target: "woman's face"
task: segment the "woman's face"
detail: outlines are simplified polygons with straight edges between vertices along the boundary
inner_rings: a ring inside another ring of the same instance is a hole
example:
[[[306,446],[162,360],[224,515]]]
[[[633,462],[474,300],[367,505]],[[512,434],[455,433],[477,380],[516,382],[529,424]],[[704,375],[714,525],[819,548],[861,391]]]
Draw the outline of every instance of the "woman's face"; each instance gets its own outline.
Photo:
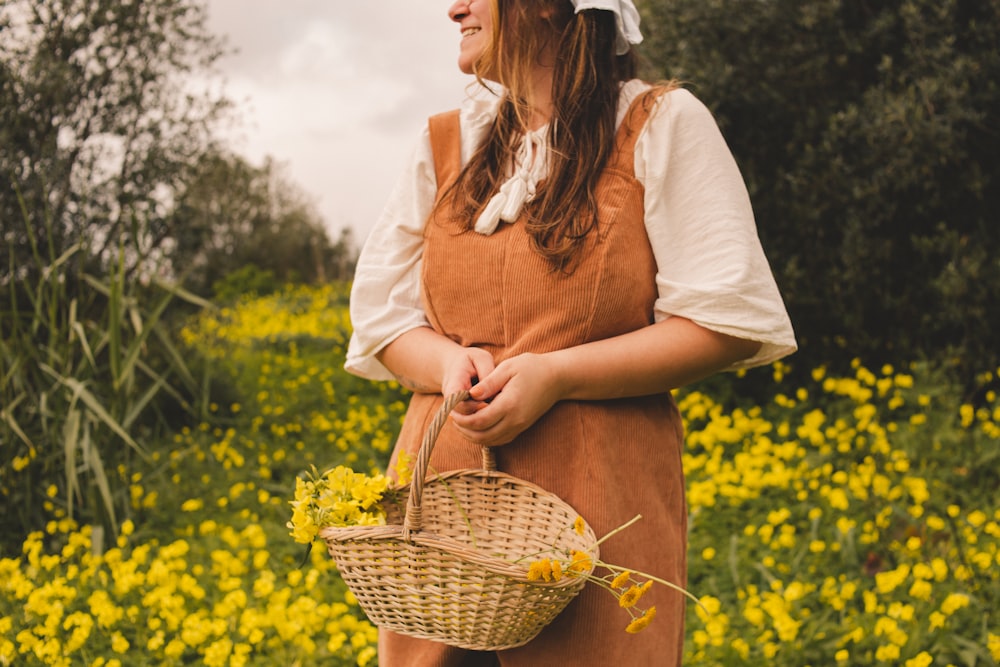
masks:
[[[493,29],[493,20],[491,10],[491,0],[456,0],[448,10],[449,18],[460,26],[461,34],[460,51],[458,61],[459,68],[464,74],[474,74],[474,64],[491,42]]]

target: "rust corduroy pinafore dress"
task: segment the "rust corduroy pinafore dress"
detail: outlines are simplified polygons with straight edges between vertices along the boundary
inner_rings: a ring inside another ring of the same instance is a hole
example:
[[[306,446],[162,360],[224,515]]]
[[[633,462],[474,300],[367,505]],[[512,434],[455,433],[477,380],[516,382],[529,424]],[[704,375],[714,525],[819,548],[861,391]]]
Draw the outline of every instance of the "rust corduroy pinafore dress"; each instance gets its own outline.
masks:
[[[655,263],[644,227],[643,187],[634,176],[632,148],[648,116],[651,95],[639,96],[616,134],[616,148],[598,183],[599,230],[589,235],[579,265],[569,274],[556,271],[533,250],[522,221],[501,224],[491,236],[454,228],[441,215],[426,224],[422,274],[424,305],[432,327],[465,346],[478,346],[491,352],[497,361],[526,352],[541,353],[618,335],[649,325],[656,293]],[[682,428],[676,406],[669,393],[635,399],[560,403],[514,441],[495,450],[499,469],[557,494],[580,513],[600,537],[641,513],[644,518],[600,545],[602,560],[684,585],[686,578],[686,503],[681,464]],[[528,645],[496,653],[477,653],[383,631],[379,643],[379,662],[385,667],[437,667],[499,665],[506,667],[592,666],[639,667],[680,665],[685,603],[680,595],[656,583],[641,603],[656,605],[656,617],[647,629],[635,635],[624,631],[631,618],[610,593],[590,583],[562,614]],[[460,169],[458,113],[452,112],[431,118],[430,127],[439,194],[455,179]],[[459,436],[449,423],[441,431],[430,463],[435,471],[481,467],[479,447]],[[443,398],[438,394],[414,394],[396,448],[414,452]]]

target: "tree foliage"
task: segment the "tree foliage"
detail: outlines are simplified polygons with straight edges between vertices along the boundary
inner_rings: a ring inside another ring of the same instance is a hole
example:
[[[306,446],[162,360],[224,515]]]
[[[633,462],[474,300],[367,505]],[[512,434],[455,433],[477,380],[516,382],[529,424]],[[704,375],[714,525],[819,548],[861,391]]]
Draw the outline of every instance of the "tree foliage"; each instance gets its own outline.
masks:
[[[3,239],[21,265],[28,265],[30,238],[45,239],[58,253],[79,242],[87,248],[80,259],[105,264],[121,245],[128,248],[127,266],[129,274],[162,258],[168,235],[165,220],[178,187],[187,180],[194,159],[212,145],[214,125],[228,105],[223,97],[192,86],[222,53],[220,41],[206,30],[204,7],[190,0],[7,0],[0,9],[0,215],[3,221]],[[7,271],[0,271],[0,279],[9,278]]]
[[[1000,236],[994,231],[1000,199],[1000,136],[994,122],[1000,102],[1000,3],[977,0],[674,0],[648,0],[642,5],[647,36],[643,49],[652,76],[680,79],[713,109],[748,182],[762,238],[797,329],[803,365],[861,359],[868,365],[928,358],[957,365],[964,372],[995,368],[1000,356],[994,338],[1000,324],[995,294],[1000,290]]]
[[[238,156],[213,152],[203,157],[194,168],[193,177],[178,196],[176,205],[168,220],[176,247],[173,253],[184,258],[185,284],[198,293],[207,296],[211,295],[215,284],[225,279],[233,286],[235,276],[245,274],[245,267],[252,266],[271,275],[277,284],[288,282],[320,283],[328,280],[349,278],[351,249],[349,237],[342,238],[339,245],[332,244],[319,215],[301,191],[284,176],[278,165],[269,160],[257,168]]]

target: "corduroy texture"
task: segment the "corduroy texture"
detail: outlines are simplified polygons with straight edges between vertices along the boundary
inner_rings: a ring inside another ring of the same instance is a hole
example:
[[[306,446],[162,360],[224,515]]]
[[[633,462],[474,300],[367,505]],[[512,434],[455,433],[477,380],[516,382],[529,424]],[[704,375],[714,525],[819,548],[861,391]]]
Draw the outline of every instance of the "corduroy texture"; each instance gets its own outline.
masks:
[[[522,222],[501,225],[492,236],[462,231],[449,222],[444,209],[426,225],[422,275],[424,305],[433,328],[464,345],[483,347],[499,361],[524,352],[540,353],[632,331],[649,325],[656,295],[656,265],[644,226],[643,189],[633,174],[633,146],[647,119],[650,97],[639,97],[619,131],[616,150],[599,183],[600,230],[588,238],[582,257],[571,274],[556,272],[532,248]],[[657,576],[682,586],[686,584],[686,511],[681,458],[681,420],[670,394],[623,400],[560,402],[510,444],[494,448],[500,470],[544,488],[578,510],[599,537],[642,513],[640,521],[601,544],[601,560]],[[630,618],[609,592],[591,584],[532,641],[519,648],[491,653],[468,652],[390,632],[380,632],[379,663],[385,667],[450,667],[500,664],[504,667],[641,665],[674,666],[681,663],[685,607],[683,596],[656,584],[642,601],[657,606],[656,620],[636,636],[623,632]],[[433,118],[430,125],[439,192],[448,187],[461,167],[457,113]],[[435,471],[477,467],[479,448],[445,423],[430,462]],[[411,402],[396,449],[415,452],[423,434],[443,399],[440,395],[415,394]]]
[[[514,648],[532,640],[582,589],[598,555],[595,535],[587,525],[580,535],[571,528],[579,514],[555,496],[534,485],[496,471],[490,450],[483,449],[483,469],[461,470],[427,477],[428,465],[438,435],[453,406],[469,397],[466,391],[446,399],[429,426],[414,466],[414,476],[404,510],[389,504],[386,526],[326,527],[320,533],[344,580],[371,621],[381,628],[466,649],[495,650]],[[572,551],[592,553],[590,567],[552,582],[528,581],[528,564],[541,557],[564,557]]]

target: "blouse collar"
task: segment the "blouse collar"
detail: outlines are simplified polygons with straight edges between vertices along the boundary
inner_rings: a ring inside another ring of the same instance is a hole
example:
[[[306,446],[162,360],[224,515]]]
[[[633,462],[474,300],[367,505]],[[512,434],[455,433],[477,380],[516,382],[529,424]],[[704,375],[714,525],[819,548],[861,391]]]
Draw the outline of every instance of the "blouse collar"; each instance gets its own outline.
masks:
[[[491,235],[502,222],[512,223],[518,219],[525,205],[535,198],[538,183],[547,176],[549,161],[548,124],[524,134],[514,157],[508,178],[487,204],[474,225],[474,230],[481,234]],[[462,152],[463,165],[467,163],[473,150],[479,146],[498,111],[503,95],[503,89],[497,85],[497,91],[486,90],[479,86],[470,94],[460,112],[460,119],[467,132],[462,132],[470,141],[463,141]],[[620,126],[625,111],[637,94],[649,85],[638,80],[633,80],[623,84],[619,104],[617,121]]]

